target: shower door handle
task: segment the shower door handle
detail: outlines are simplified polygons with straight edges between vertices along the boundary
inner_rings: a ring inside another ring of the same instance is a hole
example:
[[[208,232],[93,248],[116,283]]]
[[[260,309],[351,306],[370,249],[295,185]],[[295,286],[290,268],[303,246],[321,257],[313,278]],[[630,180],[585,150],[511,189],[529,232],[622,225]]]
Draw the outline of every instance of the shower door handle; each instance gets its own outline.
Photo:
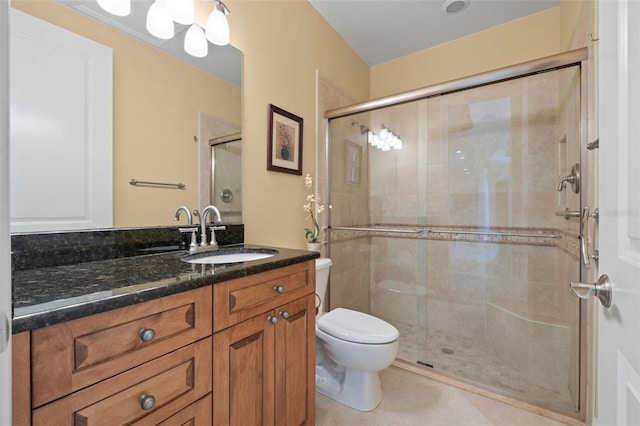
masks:
[[[606,274],[601,275],[596,283],[570,282],[570,290],[578,297],[582,299],[588,299],[592,294],[597,297],[605,308],[610,308],[612,301],[612,287],[609,278]]]
[[[591,213],[589,213],[589,206],[584,206],[582,212],[580,226],[580,246],[583,262],[586,267],[589,268],[591,263],[591,258],[597,262],[599,258],[599,254],[596,249],[592,255],[588,253],[589,224],[589,218],[593,218],[597,223],[599,219],[599,209],[597,208]]]

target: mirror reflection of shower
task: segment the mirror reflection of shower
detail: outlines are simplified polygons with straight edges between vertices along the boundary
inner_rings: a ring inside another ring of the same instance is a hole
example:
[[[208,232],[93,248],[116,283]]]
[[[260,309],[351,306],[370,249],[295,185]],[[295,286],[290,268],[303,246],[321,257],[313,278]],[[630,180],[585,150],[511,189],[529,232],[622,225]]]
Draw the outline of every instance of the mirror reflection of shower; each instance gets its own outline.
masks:
[[[218,207],[225,223],[242,223],[242,133],[234,133],[209,140],[210,150],[211,182],[211,188],[210,199],[212,204]]]

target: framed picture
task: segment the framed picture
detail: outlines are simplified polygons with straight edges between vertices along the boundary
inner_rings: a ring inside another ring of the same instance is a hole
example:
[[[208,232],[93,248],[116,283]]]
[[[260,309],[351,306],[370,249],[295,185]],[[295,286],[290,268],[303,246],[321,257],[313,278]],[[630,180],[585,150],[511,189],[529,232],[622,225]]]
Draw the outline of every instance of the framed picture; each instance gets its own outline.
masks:
[[[267,170],[293,174],[302,175],[302,151],[303,119],[299,117],[273,105],[269,105],[269,126],[268,141],[267,164]]]

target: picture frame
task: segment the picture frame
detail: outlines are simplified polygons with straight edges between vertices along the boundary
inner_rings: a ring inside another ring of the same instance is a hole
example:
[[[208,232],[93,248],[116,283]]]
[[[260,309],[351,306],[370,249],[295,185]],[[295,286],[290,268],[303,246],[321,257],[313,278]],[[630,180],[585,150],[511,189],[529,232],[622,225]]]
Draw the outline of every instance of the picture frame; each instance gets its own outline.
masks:
[[[298,175],[302,175],[303,131],[303,119],[270,103],[269,108],[269,121],[267,155],[267,170]]]

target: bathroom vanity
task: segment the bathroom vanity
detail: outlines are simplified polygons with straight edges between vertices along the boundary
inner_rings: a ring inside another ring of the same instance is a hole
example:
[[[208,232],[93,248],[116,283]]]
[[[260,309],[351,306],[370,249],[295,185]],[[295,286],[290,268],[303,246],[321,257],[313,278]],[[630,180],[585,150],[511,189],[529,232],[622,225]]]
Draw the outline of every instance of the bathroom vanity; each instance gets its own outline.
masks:
[[[266,425],[313,424],[315,417],[315,261],[317,253],[279,248],[273,257],[249,262],[217,265],[194,265],[181,261],[184,252],[171,252],[48,267],[14,272],[14,290],[13,381],[14,424],[52,425],[85,424],[211,424]],[[37,289],[58,285],[56,300],[45,301]]]

